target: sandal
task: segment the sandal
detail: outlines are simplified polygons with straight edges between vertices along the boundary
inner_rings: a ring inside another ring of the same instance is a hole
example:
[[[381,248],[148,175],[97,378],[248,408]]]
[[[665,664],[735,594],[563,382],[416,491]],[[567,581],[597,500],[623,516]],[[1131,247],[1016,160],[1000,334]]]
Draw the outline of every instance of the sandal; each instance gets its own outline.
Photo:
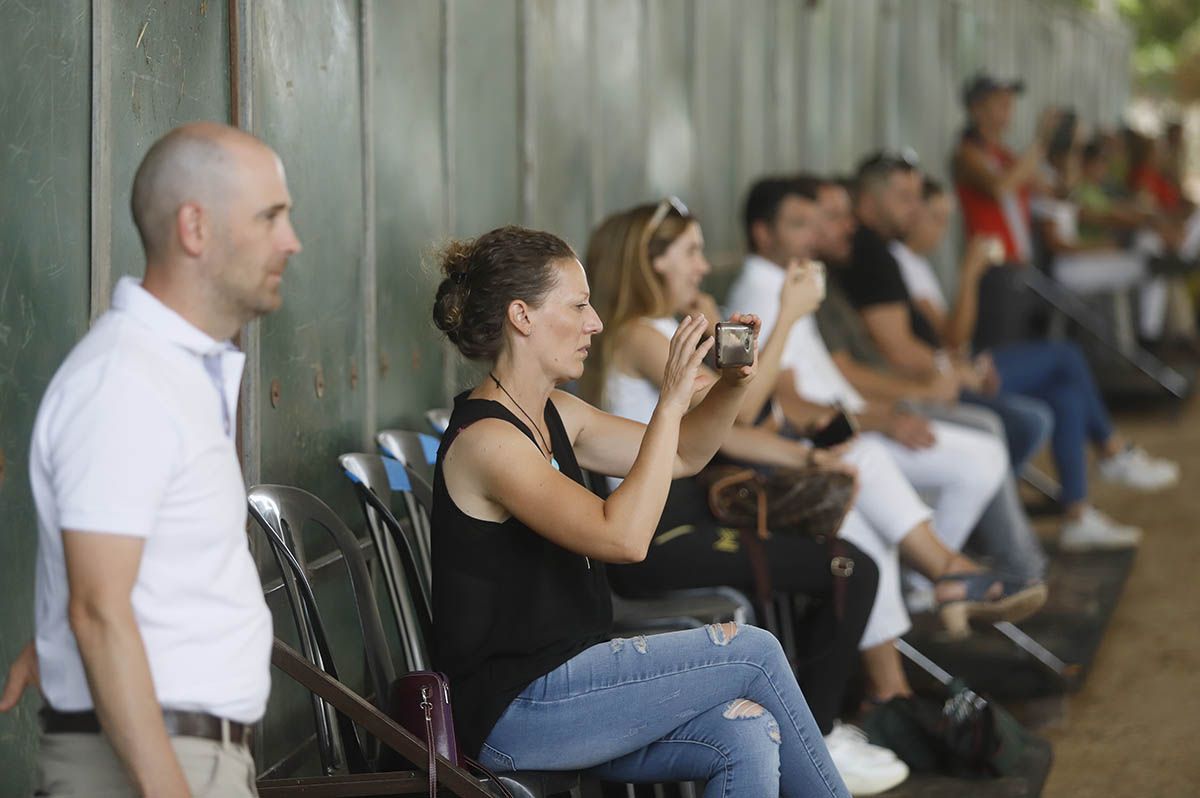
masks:
[[[939,603],[937,609],[942,624],[951,639],[961,639],[970,635],[970,623],[973,619],[988,623],[1020,621],[1030,616],[1040,609],[1046,601],[1048,593],[1044,582],[1029,583],[1005,578],[996,571],[986,570],[978,572],[947,573],[935,581],[939,584],[949,581],[960,582],[965,586],[965,597]],[[988,594],[997,583],[1002,587],[1001,595],[989,599]]]

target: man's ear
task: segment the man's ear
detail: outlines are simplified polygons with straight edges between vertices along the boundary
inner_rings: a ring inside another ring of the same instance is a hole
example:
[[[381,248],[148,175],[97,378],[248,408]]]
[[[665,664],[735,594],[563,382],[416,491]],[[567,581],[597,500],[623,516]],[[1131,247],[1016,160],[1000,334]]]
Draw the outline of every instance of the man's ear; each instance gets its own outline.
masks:
[[[203,206],[193,202],[183,204],[178,210],[175,217],[175,233],[182,249],[190,256],[197,257],[203,255],[209,236],[209,219]]]
[[[526,336],[530,335],[532,331],[532,321],[530,317],[528,304],[521,300],[513,300],[508,307],[508,320],[519,333]]]
[[[770,226],[768,222],[760,219],[753,222],[750,228],[751,241],[754,251],[761,253],[770,249]]]

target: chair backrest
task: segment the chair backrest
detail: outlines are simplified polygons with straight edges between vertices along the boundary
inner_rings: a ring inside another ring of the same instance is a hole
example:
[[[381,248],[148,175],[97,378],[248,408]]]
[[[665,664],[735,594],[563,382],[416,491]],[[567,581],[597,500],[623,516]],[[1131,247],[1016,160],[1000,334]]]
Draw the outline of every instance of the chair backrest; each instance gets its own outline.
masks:
[[[278,485],[259,485],[248,491],[249,511],[267,538],[279,567],[305,658],[334,678],[338,678],[325,624],[322,620],[312,586],[310,568],[300,533],[307,525],[323,529],[331,538],[346,567],[354,599],[364,646],[369,684],[374,693],[374,703],[387,715],[390,685],[397,678],[375,600],[375,593],[359,540],[333,511],[318,498],[298,488]],[[345,763],[353,773],[370,770],[361,740],[349,719],[333,710],[319,698],[313,696],[319,750],[324,770],[329,774],[339,769],[338,743],[333,734],[335,716]]]
[[[379,432],[376,436],[376,441],[382,453],[387,457],[395,459],[404,465],[408,474],[421,477],[404,496],[406,510],[416,532],[422,561],[426,564],[427,582],[432,578],[427,568],[431,558],[431,531],[428,518],[432,504],[432,490],[425,491],[425,486],[432,485],[439,440],[427,434],[409,430],[391,429]],[[426,509],[423,514],[420,509],[422,505]]]
[[[451,413],[451,410],[447,408],[435,408],[427,411],[425,417],[430,426],[439,437],[444,435],[448,427]]]
[[[406,498],[406,507],[415,503],[418,514],[425,515],[419,501],[412,494],[416,477],[397,460],[368,453],[343,454],[339,460],[345,474],[353,484],[370,533],[380,554],[380,561],[410,670],[425,670],[430,668],[425,648],[432,634],[432,599],[428,578],[430,563],[422,560],[422,549],[413,523],[399,520],[392,511],[394,494],[398,493]]]
[[[427,482],[432,483],[434,467],[440,442],[438,438],[421,432],[397,429],[387,429],[376,434],[376,442],[384,454],[397,460],[413,471],[424,477]]]

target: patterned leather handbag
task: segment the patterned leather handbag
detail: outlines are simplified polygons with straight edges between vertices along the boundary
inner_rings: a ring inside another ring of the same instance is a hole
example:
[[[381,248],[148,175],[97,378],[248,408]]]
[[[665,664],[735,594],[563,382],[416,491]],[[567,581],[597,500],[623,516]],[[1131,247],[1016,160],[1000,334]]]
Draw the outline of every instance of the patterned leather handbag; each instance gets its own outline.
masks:
[[[707,489],[710,510],[719,522],[732,528],[756,531],[759,538],[765,540],[772,533],[805,535],[820,540],[835,537],[855,498],[856,480],[851,474],[814,466],[795,468],[775,468],[766,473],[748,467],[735,465],[714,465],[705,469],[698,477]]]

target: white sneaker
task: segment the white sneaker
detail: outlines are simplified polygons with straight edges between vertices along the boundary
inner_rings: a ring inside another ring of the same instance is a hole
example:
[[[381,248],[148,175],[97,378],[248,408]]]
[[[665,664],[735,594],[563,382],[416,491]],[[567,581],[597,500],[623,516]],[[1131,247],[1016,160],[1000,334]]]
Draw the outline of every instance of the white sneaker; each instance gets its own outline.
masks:
[[[1079,519],[1064,523],[1059,540],[1059,548],[1064,551],[1079,552],[1094,550],[1110,550],[1136,547],[1142,538],[1142,532],[1139,528],[1118,523],[1094,508],[1087,507]]]
[[[1179,480],[1180,474],[1179,465],[1166,459],[1153,457],[1140,447],[1130,446],[1118,454],[1104,459],[1098,465],[1102,477],[1108,481],[1143,491],[1155,491],[1174,486]]]
[[[904,782],[909,774],[908,766],[889,749],[870,744],[865,733],[856,727],[835,721],[833,730],[824,738],[831,757],[849,792],[856,796],[868,796],[884,792]]]

